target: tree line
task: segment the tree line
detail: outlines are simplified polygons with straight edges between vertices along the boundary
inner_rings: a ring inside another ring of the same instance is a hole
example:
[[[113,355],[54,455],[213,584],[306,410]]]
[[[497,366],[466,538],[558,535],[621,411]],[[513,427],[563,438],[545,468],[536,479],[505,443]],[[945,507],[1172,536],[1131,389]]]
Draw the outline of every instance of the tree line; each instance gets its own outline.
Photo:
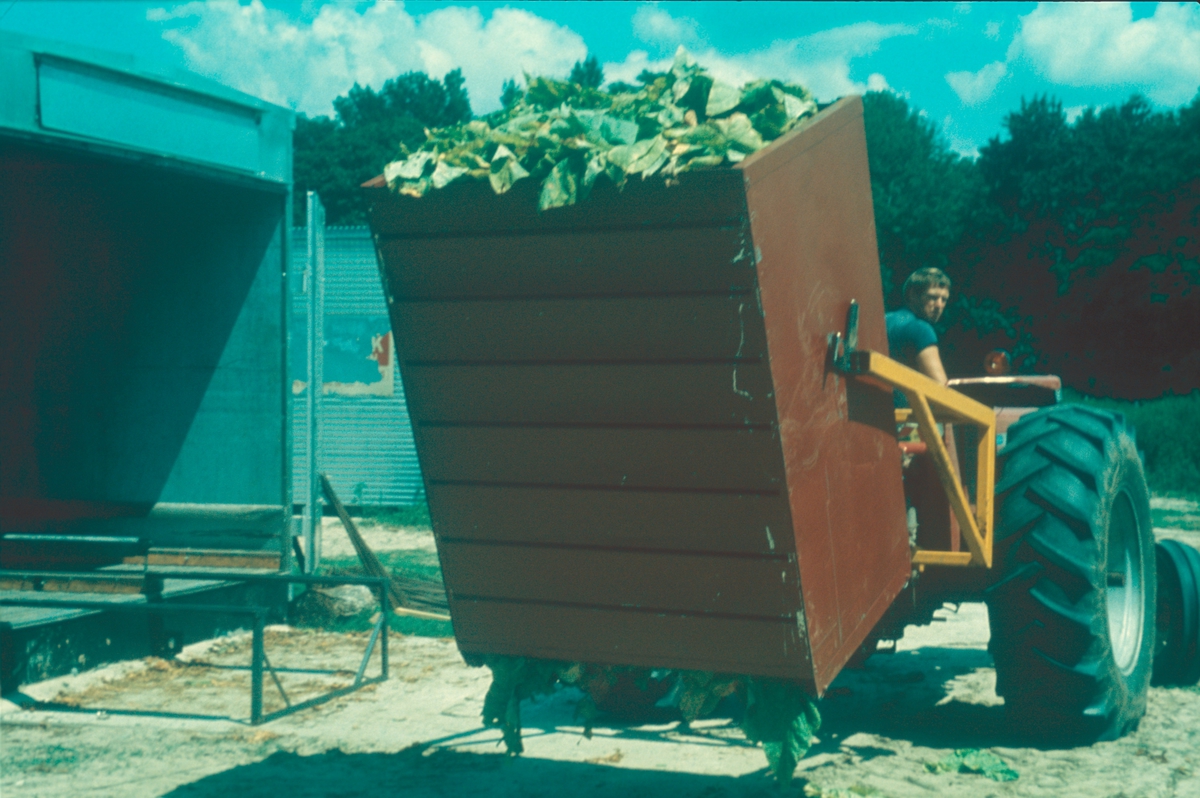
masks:
[[[1088,394],[1135,400],[1200,389],[1200,97],[1177,109],[1157,110],[1138,94],[1119,105],[1086,110],[1071,120],[1058,100],[1045,96],[1028,99],[1003,119],[1003,130],[970,159],[956,154],[919,110],[891,92],[871,92],[864,96],[864,114],[882,279],[888,307],[900,306],[899,286],[911,270],[936,265],[954,279],[953,301],[941,323],[944,359],[952,374],[979,374],[983,354],[996,347],[1011,351],[1019,371],[1060,374],[1068,386]],[[326,206],[328,224],[364,224],[365,212],[358,187],[395,157],[401,144],[414,149],[425,139],[425,129],[466,122],[474,118],[460,69],[437,80],[417,71],[399,76],[377,90],[357,85],[334,101],[335,117],[299,117],[294,137],[296,196],[315,189]],[[603,70],[593,57],[575,64],[568,80],[596,88],[604,84]],[[506,108],[521,95],[517,81],[507,81],[500,100]],[[297,202],[297,224],[303,224],[302,203]]]

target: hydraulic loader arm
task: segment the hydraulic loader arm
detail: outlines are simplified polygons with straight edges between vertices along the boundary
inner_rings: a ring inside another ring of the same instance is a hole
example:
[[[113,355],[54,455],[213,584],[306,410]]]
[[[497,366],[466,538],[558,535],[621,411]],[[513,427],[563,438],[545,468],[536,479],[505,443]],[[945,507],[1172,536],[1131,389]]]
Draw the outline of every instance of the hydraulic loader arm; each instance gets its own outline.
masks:
[[[996,417],[992,409],[878,352],[856,349],[858,305],[852,300],[848,314],[846,334],[832,333],[829,337],[829,361],[833,368],[852,377],[873,380],[901,391],[906,397],[937,471],[969,550],[965,552],[917,550],[912,557],[913,564],[992,567],[993,543],[993,502],[996,448]],[[976,503],[973,510],[936,426],[938,422],[976,426],[980,432],[977,446]]]

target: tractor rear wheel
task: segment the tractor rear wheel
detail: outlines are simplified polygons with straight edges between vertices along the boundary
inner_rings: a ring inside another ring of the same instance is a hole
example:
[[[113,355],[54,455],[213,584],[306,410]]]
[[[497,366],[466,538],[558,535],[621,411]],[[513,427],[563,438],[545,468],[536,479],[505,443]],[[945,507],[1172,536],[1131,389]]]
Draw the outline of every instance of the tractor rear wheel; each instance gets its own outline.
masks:
[[[1011,428],[1002,454],[997,496],[995,579],[987,594],[991,635],[990,649],[997,672],[997,692],[1004,697],[1011,720],[1049,742],[1062,743],[1115,739],[1136,728],[1144,712],[1151,677],[1156,615],[1156,559],[1145,477],[1134,439],[1122,416],[1079,406],[1055,406],[1027,415]]]
[[[1165,686],[1191,686],[1200,681],[1200,551],[1174,540],[1162,540],[1157,546],[1158,585],[1157,642],[1154,658],[1153,684]]]

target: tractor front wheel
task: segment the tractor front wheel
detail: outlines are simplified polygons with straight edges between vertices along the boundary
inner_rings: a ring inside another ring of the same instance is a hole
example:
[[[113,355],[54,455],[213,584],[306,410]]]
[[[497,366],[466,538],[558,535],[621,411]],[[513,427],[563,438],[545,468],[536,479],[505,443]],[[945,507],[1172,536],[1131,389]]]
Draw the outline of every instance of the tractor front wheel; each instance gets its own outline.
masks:
[[[1133,438],[1122,416],[1079,406],[1053,406],[1024,417],[1008,431],[997,490],[995,579],[987,595],[991,633],[990,649],[997,672],[997,692],[1004,697],[1011,720],[1048,742],[1063,744],[1117,738],[1136,728],[1145,711],[1156,633],[1156,561],[1145,475]]]

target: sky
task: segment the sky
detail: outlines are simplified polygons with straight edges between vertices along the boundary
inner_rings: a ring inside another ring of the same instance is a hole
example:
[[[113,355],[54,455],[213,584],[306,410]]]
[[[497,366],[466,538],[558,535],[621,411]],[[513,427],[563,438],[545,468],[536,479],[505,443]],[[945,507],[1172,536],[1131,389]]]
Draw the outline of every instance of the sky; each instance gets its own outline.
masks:
[[[310,115],[332,114],[332,100],[356,83],[378,88],[388,79],[415,69],[437,77],[461,67],[475,112],[496,110],[503,81],[526,73],[565,76],[575,62],[596,55],[610,80],[632,81],[642,69],[664,70],[681,44],[719,79],[738,84],[761,76],[805,84],[822,101],[875,89],[894,90],[923,112],[956,151],[971,156],[992,137],[1003,134],[1003,118],[1025,99],[1048,93],[1061,101],[1071,119],[1087,107],[1118,104],[1137,91],[1163,109],[1189,103],[1200,89],[1200,3],[1042,3],[510,2],[506,3],[342,2],[259,0],[194,0],[190,2],[0,0],[0,29],[130,54],[149,64],[188,69],[245,92]]]

